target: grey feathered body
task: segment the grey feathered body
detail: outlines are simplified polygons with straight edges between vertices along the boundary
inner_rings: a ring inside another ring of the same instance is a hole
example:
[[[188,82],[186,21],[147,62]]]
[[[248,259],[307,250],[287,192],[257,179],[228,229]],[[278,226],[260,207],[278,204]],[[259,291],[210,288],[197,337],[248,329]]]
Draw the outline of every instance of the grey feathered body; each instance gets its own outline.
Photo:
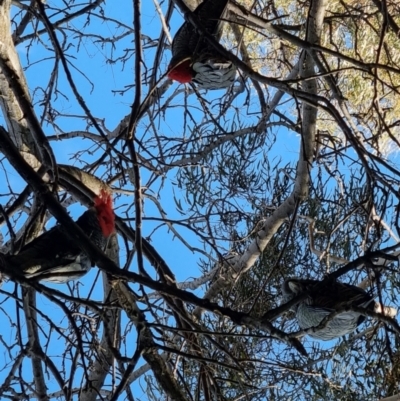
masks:
[[[284,281],[282,288],[284,304],[300,294],[306,293],[307,297],[292,308],[296,313],[296,318],[301,329],[308,329],[312,327],[316,327],[328,316],[339,309],[354,306],[365,308],[374,311],[376,304],[372,296],[362,289],[353,285],[332,281],[322,284],[322,281],[314,280],[304,280],[295,278],[291,278]],[[328,322],[325,327],[308,334],[312,337],[321,340],[330,340],[347,334],[352,332],[365,320],[364,316],[352,310],[348,310],[340,313],[331,319],[328,318]]]
[[[78,279],[89,271],[93,264],[90,259],[73,240],[69,238],[61,226],[57,225],[44,233],[23,247],[17,255],[3,255],[1,264],[5,264],[6,272],[21,274],[27,278],[34,278],[59,283],[63,283],[72,280]],[[104,249],[106,241],[99,224],[97,213],[95,208],[90,208],[84,214],[80,216],[76,223],[100,249]]]

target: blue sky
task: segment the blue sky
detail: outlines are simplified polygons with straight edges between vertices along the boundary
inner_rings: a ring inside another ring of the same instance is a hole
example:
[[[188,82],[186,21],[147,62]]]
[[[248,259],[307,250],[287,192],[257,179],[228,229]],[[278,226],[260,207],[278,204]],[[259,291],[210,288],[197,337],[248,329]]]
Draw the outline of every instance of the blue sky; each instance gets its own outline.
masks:
[[[78,47],[70,47],[67,52],[71,70],[78,89],[94,116],[105,121],[106,129],[113,130],[130,111],[130,107],[134,97],[134,88],[127,87],[134,82],[134,56],[122,67],[121,63],[108,63],[106,59],[116,59],[133,49],[133,33],[118,42],[115,50],[110,42],[103,45],[98,41],[100,35],[121,35],[124,31],[113,24],[92,16],[90,25],[85,26],[85,19],[81,18],[68,24],[70,30],[94,35],[83,40]],[[201,255],[193,253],[187,248],[165,226],[155,229],[160,223],[151,219],[161,217],[159,211],[150,199],[145,199],[144,212],[143,235],[147,238],[151,233],[151,242],[175,273],[178,282],[200,276],[198,263]],[[19,45],[18,49],[23,65],[27,65],[27,56],[33,65],[25,71],[38,116],[43,112],[40,103],[43,94],[34,88],[45,87],[53,66],[52,53],[41,44],[35,41],[33,45],[28,47],[28,41]],[[57,79],[61,93],[55,101],[59,111],[70,117],[57,117],[56,122],[64,132],[86,129],[86,123],[79,117],[84,114],[65,80],[65,76],[60,67],[60,73]],[[165,180],[158,179],[157,183],[152,186],[150,194],[159,198],[168,218],[181,220],[182,216],[175,209],[174,196],[184,198],[184,192],[175,185],[177,168],[167,173]],[[299,148],[299,136],[284,129],[271,128],[276,135],[276,143],[267,155],[272,165],[281,159],[285,163],[297,161]],[[165,121],[161,118],[153,123],[161,126],[160,131],[164,136],[181,137],[188,134],[183,131],[182,116],[183,96],[174,101],[174,108],[169,108]],[[77,138],[51,142],[58,162],[78,166],[82,165],[71,157],[77,150],[85,149],[93,145],[90,141]],[[153,39],[158,39],[161,26],[151,1],[143,1],[142,6],[142,19],[143,33]],[[132,9],[119,7],[117,2],[106,2],[104,6],[106,10],[106,14],[125,24],[129,27],[133,26]],[[244,107],[246,92],[235,100],[234,104],[239,110],[240,117],[245,116],[247,125],[252,125],[258,116],[249,117],[249,113],[259,111],[259,106],[256,100],[248,109]],[[52,319],[59,320],[60,310],[53,303],[39,295],[38,304]],[[96,267],[82,280],[81,289],[82,296],[89,293],[93,281],[97,273]],[[180,226],[175,226],[181,235],[193,246],[201,246],[193,232]],[[14,191],[19,191],[25,186],[11,167],[7,167]],[[225,95],[224,91],[207,93],[206,97],[215,108],[211,109],[216,113],[218,100]],[[0,328],[0,335],[11,342],[15,335],[15,329],[3,324]],[[196,111],[199,102],[195,96],[191,96],[188,101],[194,118],[202,119],[202,114]],[[57,355],[59,343],[57,335],[53,333],[49,351],[50,355]],[[119,206],[133,203],[133,196],[123,196],[115,202],[116,209],[119,214]],[[183,21],[179,13],[175,10],[171,25],[173,34]],[[169,62],[169,51],[164,54],[157,76],[165,72]],[[147,66],[152,66],[155,48],[145,51],[145,61]],[[101,300],[103,292],[99,282],[90,298]],[[75,206],[69,209],[73,217],[77,218],[86,208],[79,206]],[[96,159],[101,150],[93,148],[94,155],[84,154],[83,159],[89,162]],[[43,129],[48,136],[57,134],[53,127],[43,123]],[[10,315],[15,314],[13,302],[8,302],[0,306],[10,311]],[[146,124],[140,123],[137,132],[138,137],[146,133]],[[142,169],[142,185],[146,184],[149,178],[149,173]],[[127,357],[133,354],[135,341],[128,343]],[[142,395],[142,388],[135,383],[134,388],[139,399]],[[163,103],[177,86],[175,82],[162,100]],[[13,284],[9,283],[1,288],[12,292]],[[124,263],[125,249],[121,241],[121,258]],[[0,373],[0,382],[8,372],[7,368]],[[28,359],[23,367],[28,373],[30,368]],[[68,291],[66,286],[53,286],[63,291]],[[49,0],[50,5],[62,3],[61,1]],[[231,245],[221,240],[221,245],[227,248]],[[54,380],[50,374],[49,389]],[[7,230],[2,228],[3,233],[7,238]],[[46,321],[42,319],[43,327],[47,327]],[[165,12],[167,3],[161,4]],[[133,2],[123,2],[131,7]],[[133,190],[129,184],[124,189]],[[199,289],[195,292],[200,295],[203,290]],[[65,319],[60,323],[67,327]],[[136,270],[136,261],[131,268]],[[133,218],[133,207],[129,216]],[[122,95],[114,92],[125,91]],[[327,343],[319,346],[332,346]],[[149,266],[149,270],[153,275],[153,270]],[[311,344],[309,338],[305,344]],[[45,34],[42,39],[48,40]],[[49,226],[54,224],[53,218]],[[3,196],[1,202],[6,202]],[[399,161],[397,154],[395,160]]]

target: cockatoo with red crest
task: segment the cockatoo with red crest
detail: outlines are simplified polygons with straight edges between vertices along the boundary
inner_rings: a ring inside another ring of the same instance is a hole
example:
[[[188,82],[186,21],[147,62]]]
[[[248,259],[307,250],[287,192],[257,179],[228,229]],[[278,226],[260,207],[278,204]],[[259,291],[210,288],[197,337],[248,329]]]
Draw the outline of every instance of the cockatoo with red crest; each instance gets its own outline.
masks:
[[[185,22],[177,32],[173,40],[172,47],[172,58],[168,70],[168,77],[181,83],[187,83],[191,82],[196,83],[198,87],[205,89],[220,89],[229,87],[235,81],[236,73],[236,67],[231,61],[224,59],[210,43],[198,33],[193,25],[189,22]],[[205,30],[219,41],[222,34],[222,23],[221,19],[225,17],[228,0],[205,0],[195,9],[194,13],[197,17]]]
[[[0,259],[0,269],[10,276],[13,271],[29,279],[34,278],[38,280],[44,280],[59,283],[63,283],[80,278],[94,265],[88,256],[66,233],[62,226],[57,225],[24,246],[17,255],[3,255]],[[104,250],[108,238],[115,230],[114,215],[111,195],[107,191],[103,190],[94,200],[94,205],[81,215],[75,223],[79,226],[98,248]]]

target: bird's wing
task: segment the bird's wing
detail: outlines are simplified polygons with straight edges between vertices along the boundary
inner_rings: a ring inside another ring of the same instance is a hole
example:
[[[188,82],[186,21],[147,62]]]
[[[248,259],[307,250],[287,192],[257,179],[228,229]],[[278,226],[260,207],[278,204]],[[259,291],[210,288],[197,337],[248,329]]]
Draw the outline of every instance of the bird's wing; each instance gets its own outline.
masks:
[[[195,9],[194,14],[197,16],[205,30],[209,33],[216,36],[216,39],[219,41],[222,32],[220,28],[221,27],[221,23],[220,19],[228,3],[228,0],[206,0]],[[202,47],[205,43],[209,43],[204,40],[200,41],[201,37],[196,31],[193,25],[189,22],[185,21],[183,25],[178,30],[174,37],[172,45],[172,53],[173,57],[179,56],[179,58],[193,55],[193,53],[202,50],[198,47]],[[170,64],[175,64],[172,60]]]
[[[80,252],[80,248],[71,241],[58,225],[41,235],[23,247],[17,255],[6,255],[4,258],[7,268],[12,270],[17,269],[20,273],[29,272],[34,272],[40,270],[45,271],[59,265],[65,265],[72,262]]]
[[[21,249],[17,255],[6,255],[6,262],[24,269],[37,264],[37,260],[53,258],[57,254],[59,253],[59,249],[64,246],[66,241],[59,241],[56,239],[60,237],[60,232],[58,227],[55,227],[50,230],[42,234],[21,248]]]
[[[47,266],[45,261],[40,265],[32,267],[25,271],[25,277],[29,279],[35,278],[38,280],[42,280],[57,283],[64,283],[69,281],[78,279],[88,272],[91,268],[91,264],[88,257],[84,254],[82,254],[72,259],[65,258],[58,260],[58,265]]]
[[[305,307],[309,312],[313,313],[318,314],[321,318],[322,319],[326,316],[330,315],[331,313],[335,312],[335,309],[321,307],[321,306],[304,305],[304,309]]]

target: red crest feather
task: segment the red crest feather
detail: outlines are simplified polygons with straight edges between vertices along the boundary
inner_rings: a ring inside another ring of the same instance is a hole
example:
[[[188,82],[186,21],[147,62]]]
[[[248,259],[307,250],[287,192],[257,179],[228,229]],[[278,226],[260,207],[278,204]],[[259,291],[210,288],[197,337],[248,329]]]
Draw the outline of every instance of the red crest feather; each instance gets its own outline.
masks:
[[[180,63],[171,69],[168,73],[168,78],[175,80],[181,83],[188,83],[192,81],[193,75],[193,71],[191,65],[191,61],[190,59]]]
[[[100,226],[104,236],[107,237],[111,235],[115,230],[115,214],[114,216],[112,197],[110,193],[105,190],[101,190],[100,195],[95,197],[94,202],[94,206],[97,212],[97,216],[99,221]]]

